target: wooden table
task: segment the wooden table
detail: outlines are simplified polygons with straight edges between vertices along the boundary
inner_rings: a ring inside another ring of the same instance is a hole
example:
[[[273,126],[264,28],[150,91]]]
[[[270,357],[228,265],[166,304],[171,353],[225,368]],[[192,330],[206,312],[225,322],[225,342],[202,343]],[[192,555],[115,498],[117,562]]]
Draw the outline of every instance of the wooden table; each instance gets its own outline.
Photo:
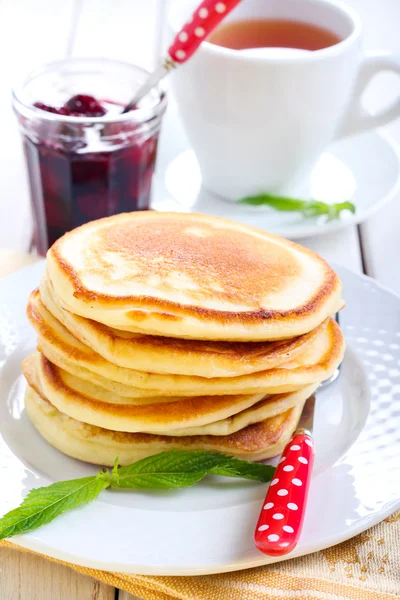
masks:
[[[0,108],[3,119],[1,124],[2,142],[0,149],[0,247],[24,252],[29,249],[31,226],[27,192],[19,134],[11,111],[9,89],[19,76],[38,64],[68,56],[102,56],[125,60],[151,68],[160,52],[161,34],[167,0],[20,0],[0,0],[0,49],[2,60]],[[341,263],[354,270],[371,275],[400,294],[400,270],[398,264],[400,253],[400,198],[396,198],[384,210],[360,227],[350,227],[338,234],[302,240],[304,244],[316,250],[329,260]],[[0,554],[0,593],[2,600],[115,600],[132,600],[132,596],[36,557],[23,553],[1,549]],[[377,2],[350,0],[350,4],[361,14],[366,28],[366,47],[370,49],[385,48],[400,53],[400,38],[398,34],[400,7],[397,0],[381,0]],[[371,104],[376,106],[399,91],[398,82],[391,77],[381,76],[368,95]],[[400,142],[400,121],[386,129]]]

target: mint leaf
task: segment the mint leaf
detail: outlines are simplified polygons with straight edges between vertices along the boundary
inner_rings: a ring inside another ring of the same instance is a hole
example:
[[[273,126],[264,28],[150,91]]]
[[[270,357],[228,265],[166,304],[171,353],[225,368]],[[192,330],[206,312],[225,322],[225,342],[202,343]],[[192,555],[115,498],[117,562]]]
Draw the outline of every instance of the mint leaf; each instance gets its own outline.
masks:
[[[110,486],[110,478],[108,474],[101,472],[95,476],[54,483],[50,486],[32,489],[18,508],[9,512],[0,519],[0,539],[2,539],[30,531],[50,522],[65,511],[85,505],[95,499],[101,491]]]
[[[306,217],[312,217],[326,215],[328,220],[338,219],[342,211],[347,210],[354,214],[356,211],[355,205],[348,201],[330,204],[321,201],[313,200],[304,200],[281,196],[277,196],[269,194],[261,194],[259,195],[245,197],[239,200],[238,203],[247,204],[255,206],[266,205],[279,211],[290,212],[301,212]]]
[[[117,456],[116,458],[112,469],[111,476],[111,485],[115,485],[115,483],[119,481],[119,460]]]
[[[350,202],[347,201],[339,203],[329,204],[319,201],[313,200],[306,202],[302,210],[303,215],[306,217],[323,215],[327,215],[328,220],[336,219],[340,217],[340,213],[345,210],[347,210],[353,214],[355,214],[356,210],[355,206]]]
[[[228,477],[244,478],[262,482],[267,482],[272,479],[276,468],[269,465],[265,465],[261,463],[252,463],[245,461],[236,460],[236,462],[228,465],[217,467],[212,470],[212,474]]]
[[[265,482],[272,478],[274,469],[269,466],[242,461],[219,453],[207,452],[177,451],[173,450],[145,458],[131,465],[118,469],[118,478],[112,478],[112,487],[131,488],[154,488],[165,489],[191,486],[201,480],[207,475],[220,475],[230,477],[240,477]]]
[[[30,531],[50,522],[65,511],[82,506],[97,498],[101,491],[109,487],[120,488],[153,488],[166,489],[190,486],[196,483],[208,475],[216,475],[235,478],[243,478],[264,482],[271,481],[275,469],[270,466],[241,460],[218,453],[183,451],[172,450],[142,459],[131,465],[119,468],[117,457],[111,472],[105,468],[95,476],[55,483],[49,486],[31,490],[20,506],[0,518],[0,540]]]
[[[263,205],[267,205],[280,211],[302,211],[304,205],[306,201],[303,200],[280,196],[276,196],[269,194],[262,194],[258,195],[245,197],[239,200],[238,203],[248,204],[255,206]]]

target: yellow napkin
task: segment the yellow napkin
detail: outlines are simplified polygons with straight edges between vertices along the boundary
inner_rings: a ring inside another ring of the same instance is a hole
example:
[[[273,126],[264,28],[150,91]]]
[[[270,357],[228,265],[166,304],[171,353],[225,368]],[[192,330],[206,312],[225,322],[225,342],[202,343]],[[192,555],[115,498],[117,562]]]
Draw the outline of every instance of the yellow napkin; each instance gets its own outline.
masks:
[[[51,561],[66,565],[75,570],[126,591],[146,600],[316,600],[400,600],[400,516],[399,512],[367,531],[341,544],[310,555],[263,567],[219,575],[192,577],[178,577],[127,575],[82,567],[47,557]],[[0,276],[31,262],[32,258],[20,254],[0,252]],[[0,541],[0,546],[22,549],[7,541]]]

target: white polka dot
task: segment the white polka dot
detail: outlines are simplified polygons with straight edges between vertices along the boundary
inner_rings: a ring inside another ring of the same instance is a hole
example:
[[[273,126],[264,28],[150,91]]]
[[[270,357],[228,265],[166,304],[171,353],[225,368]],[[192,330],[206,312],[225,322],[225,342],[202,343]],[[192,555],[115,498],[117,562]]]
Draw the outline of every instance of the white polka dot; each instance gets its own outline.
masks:
[[[286,465],[288,466],[283,467],[283,471],[288,472],[295,470],[293,469],[295,468],[291,465]]]
[[[264,531],[268,529],[269,527],[269,525],[260,525],[262,526],[258,527],[258,531]]]
[[[187,32],[183,31],[179,33],[178,38],[181,42],[185,42],[187,41],[189,37]]]
[[[205,35],[205,31],[204,28],[200,27],[196,27],[194,31],[195,35],[198,37],[203,37]]]
[[[286,547],[289,546],[289,542],[283,542],[279,545],[282,547]]]
[[[293,480],[292,478],[292,483],[297,486],[302,486],[302,481],[300,479],[296,478],[294,478]]]
[[[298,510],[298,506],[294,503],[293,502],[289,502],[287,505],[287,507],[291,510]]]
[[[208,9],[206,8],[202,8],[199,10],[199,14],[200,18],[205,18],[207,17],[209,13],[208,14]]]
[[[294,533],[294,531],[293,527],[292,527],[288,525],[284,525],[283,528],[284,531],[290,533]]]
[[[280,479],[276,478],[272,480],[270,484],[270,486],[272,486],[276,485],[279,481],[279,480]]]
[[[273,515],[273,519],[278,520],[280,520],[284,518],[284,515],[280,513],[276,513]]]
[[[312,447],[313,446],[312,441],[307,438],[304,440],[306,444],[310,447]]]
[[[268,540],[272,542],[278,541],[279,539],[279,535],[275,534],[269,534],[268,536]]]
[[[283,463],[286,459],[286,456],[284,456],[279,460],[278,464],[279,464]]]
[[[179,59],[184,60],[182,59],[186,58],[186,52],[183,50],[180,49],[176,51],[176,58]]]
[[[219,13],[224,13],[226,10],[226,5],[222,2],[218,2],[215,7],[216,11]]]
[[[270,502],[264,505],[264,510],[267,510],[273,507],[274,505],[274,503]]]
[[[308,464],[308,460],[304,457],[300,457],[302,456],[298,457],[299,462],[301,462],[303,464]]]
[[[288,495],[288,490],[284,489],[280,489],[279,491],[278,489],[277,495],[281,496],[285,496]]]
[[[292,445],[291,447],[290,445],[290,450],[294,450],[295,451],[300,450],[300,446],[298,445]]]

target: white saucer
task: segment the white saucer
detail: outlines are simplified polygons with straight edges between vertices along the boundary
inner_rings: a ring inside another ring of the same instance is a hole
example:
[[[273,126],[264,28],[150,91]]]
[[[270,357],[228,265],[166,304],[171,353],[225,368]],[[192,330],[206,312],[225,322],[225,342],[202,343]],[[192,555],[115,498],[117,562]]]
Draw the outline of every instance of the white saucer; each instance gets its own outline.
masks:
[[[288,238],[295,239],[327,233],[364,221],[391,199],[400,187],[400,151],[395,142],[385,134],[375,131],[336,142],[321,157],[314,169],[306,190],[301,197],[331,202],[350,200],[356,205],[356,214],[343,213],[340,220],[327,222],[322,218],[304,218],[301,214],[278,212],[270,208],[240,205],[221,199],[202,188],[200,171],[194,152],[190,147],[178,115],[176,106],[172,104],[166,116],[161,136],[156,174],[153,191],[153,209],[165,211],[197,212],[221,216],[259,227]]]
[[[338,272],[343,281],[346,306],[340,319],[348,347],[339,380],[318,394],[314,431],[316,459],[303,533],[294,553],[278,558],[266,557],[253,544],[253,532],[266,490],[265,485],[239,480],[208,479],[192,488],[167,491],[134,490],[104,491],[98,500],[83,508],[66,513],[51,523],[26,535],[13,537],[12,541],[21,546],[59,559],[94,568],[131,573],[159,575],[194,575],[243,569],[307,554],[346,540],[385,518],[399,507],[400,403],[400,300],[371,280],[338,267]],[[59,480],[86,476],[95,473],[98,469],[63,455],[43,440],[28,420],[24,407],[25,382],[21,374],[20,362],[36,347],[36,336],[25,317],[25,307],[29,292],[38,285],[44,266],[43,262],[24,269],[0,281],[0,470],[1,476],[0,515],[16,507],[29,490]]]

